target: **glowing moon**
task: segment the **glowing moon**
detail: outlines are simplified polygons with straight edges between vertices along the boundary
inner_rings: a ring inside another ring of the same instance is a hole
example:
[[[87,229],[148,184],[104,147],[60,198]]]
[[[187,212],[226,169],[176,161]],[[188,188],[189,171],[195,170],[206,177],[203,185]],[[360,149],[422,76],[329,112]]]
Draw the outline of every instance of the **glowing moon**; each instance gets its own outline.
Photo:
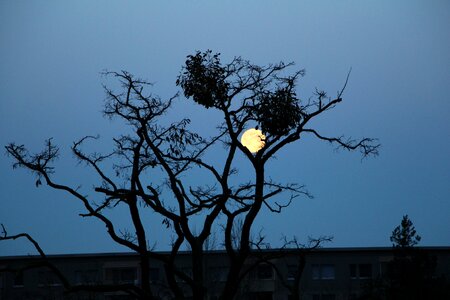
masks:
[[[265,135],[263,135],[261,131],[254,128],[251,128],[244,132],[242,136],[241,137],[241,141],[242,145],[246,147],[252,153],[256,153],[265,146]]]

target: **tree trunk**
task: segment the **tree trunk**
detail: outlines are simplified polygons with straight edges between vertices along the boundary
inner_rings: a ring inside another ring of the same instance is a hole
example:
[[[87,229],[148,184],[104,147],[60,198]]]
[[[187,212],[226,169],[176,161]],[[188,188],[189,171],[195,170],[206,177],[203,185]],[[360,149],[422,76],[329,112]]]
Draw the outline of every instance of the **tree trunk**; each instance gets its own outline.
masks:
[[[196,241],[192,248],[192,273],[194,284],[192,287],[193,299],[198,300],[206,300],[206,296],[204,284],[203,263],[203,258],[204,258],[202,246]]]
[[[143,292],[142,299],[154,299],[153,295],[152,294],[150,283],[150,277],[149,260],[148,256],[145,254],[141,254],[140,257],[140,264],[141,268],[140,277],[140,284]]]
[[[230,261],[230,269],[224,289],[221,296],[220,295],[220,300],[233,300],[236,295],[239,289],[240,285],[240,281],[239,276],[243,265],[243,261],[246,261],[241,258],[242,257],[237,257],[233,259],[235,260],[234,261]]]

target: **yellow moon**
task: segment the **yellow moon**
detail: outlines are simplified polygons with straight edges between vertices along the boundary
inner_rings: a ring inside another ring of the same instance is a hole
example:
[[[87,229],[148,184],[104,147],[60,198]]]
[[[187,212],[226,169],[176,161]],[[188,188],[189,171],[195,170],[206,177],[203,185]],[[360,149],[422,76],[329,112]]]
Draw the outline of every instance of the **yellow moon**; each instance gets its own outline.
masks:
[[[242,145],[246,147],[251,153],[256,153],[260,150],[265,146],[265,135],[263,135],[261,131],[254,128],[251,128],[244,132],[242,136],[241,137],[241,141]]]

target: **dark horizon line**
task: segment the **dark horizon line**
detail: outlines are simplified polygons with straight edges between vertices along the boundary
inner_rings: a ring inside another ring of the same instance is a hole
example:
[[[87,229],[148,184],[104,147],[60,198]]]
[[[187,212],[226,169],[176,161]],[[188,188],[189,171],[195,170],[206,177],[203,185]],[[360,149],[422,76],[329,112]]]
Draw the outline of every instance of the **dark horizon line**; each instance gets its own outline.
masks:
[[[324,247],[312,249],[304,248],[274,248],[254,250],[260,252],[271,252],[282,251],[288,253],[295,252],[302,250],[309,252],[367,252],[378,251],[389,252],[396,249],[394,246],[384,246],[380,247]],[[59,254],[46,254],[46,257],[54,259],[56,258],[97,257],[113,257],[126,256],[130,257],[140,255],[135,252],[93,252],[91,253],[81,253]],[[32,259],[39,259],[43,257],[37,254],[31,255],[10,255],[0,256],[0,260],[9,260],[25,258]],[[415,249],[439,251],[450,251],[450,246],[415,246],[409,248]],[[226,253],[226,250],[205,250],[204,254],[222,254]],[[179,251],[179,255],[188,255],[192,252],[188,250]],[[170,254],[170,251],[153,251],[156,253],[164,255]]]

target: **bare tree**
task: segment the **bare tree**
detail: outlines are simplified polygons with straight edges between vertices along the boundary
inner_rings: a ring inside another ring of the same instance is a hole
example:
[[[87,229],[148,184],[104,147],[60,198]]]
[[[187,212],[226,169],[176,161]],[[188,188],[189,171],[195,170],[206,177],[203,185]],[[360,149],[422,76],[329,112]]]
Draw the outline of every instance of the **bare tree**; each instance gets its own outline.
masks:
[[[239,57],[223,65],[218,54],[207,51],[189,55],[176,83],[183,91],[184,96],[204,107],[221,113],[223,120],[214,136],[202,137],[188,128],[190,120],[186,119],[166,125],[162,120],[178,95],[166,100],[153,95],[146,90],[151,84],[126,72],[108,72],[104,74],[120,81],[122,90],[118,91],[105,87],[107,98],[104,110],[105,117],[122,119],[130,128],[129,133],[114,139],[115,146],[109,154],[86,153],[81,146],[97,137],[87,136],[72,144],[72,151],[77,159],[91,168],[98,175],[99,181],[92,192],[102,195],[103,201],[94,204],[80,190],[55,180],[53,163],[60,151],[50,138],[43,151],[31,155],[24,145],[12,143],[6,146],[7,153],[14,158],[14,167],[25,167],[37,176],[36,185],[45,184],[54,189],[66,191],[81,202],[86,210],[82,217],[95,218],[106,226],[107,232],[114,241],[139,255],[141,268],[139,286],[124,289],[142,299],[153,299],[149,271],[150,260],[155,259],[163,262],[168,285],[175,299],[182,299],[186,296],[178,278],[189,286],[194,299],[205,299],[207,294],[204,265],[204,252],[214,227],[222,222],[224,243],[230,267],[221,299],[233,299],[238,290],[239,280],[245,272],[245,263],[252,252],[251,234],[254,222],[263,207],[274,213],[280,213],[298,196],[310,197],[304,186],[294,183],[280,183],[270,180],[266,174],[266,163],[281,149],[298,140],[305,134],[350,151],[360,151],[364,157],[378,154],[379,145],[375,139],[367,138],[356,140],[326,135],[309,126],[311,120],[318,118],[341,102],[348,78],[334,98],[319,90],[308,100],[299,99],[296,92],[298,79],[304,75],[303,69],[288,74],[294,63],[279,63],[259,67]],[[172,232],[174,237],[169,255],[163,256],[149,246],[155,240],[144,226],[141,217],[150,210],[163,218],[162,228]],[[127,208],[134,228],[131,232],[121,233],[107,216],[104,210],[121,204]],[[264,147],[254,154],[240,142],[239,138],[248,127],[258,127],[265,135],[261,137]],[[240,151],[253,167],[253,180],[235,185],[231,179],[236,176],[235,157]],[[191,250],[192,276],[176,267],[175,261],[183,244],[187,244]],[[194,186],[188,184],[185,179],[194,167],[209,173],[211,183]],[[203,157],[216,145],[222,143],[226,149],[224,164],[209,162]],[[242,221],[239,236],[233,235],[238,220]],[[278,202],[282,193],[288,194],[284,202]],[[2,239],[12,238],[5,233]]]

